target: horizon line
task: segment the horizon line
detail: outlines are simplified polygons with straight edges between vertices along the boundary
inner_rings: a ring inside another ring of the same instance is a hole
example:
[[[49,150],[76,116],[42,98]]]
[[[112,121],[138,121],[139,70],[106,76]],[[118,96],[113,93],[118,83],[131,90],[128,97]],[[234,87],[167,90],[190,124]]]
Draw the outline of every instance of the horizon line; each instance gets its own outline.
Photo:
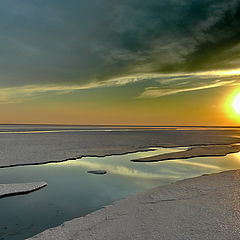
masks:
[[[49,123],[0,123],[0,126],[5,125],[9,126],[18,125],[22,125],[27,126],[25,125],[36,126],[63,126],[82,127],[163,127],[161,128],[168,127],[191,127],[212,128],[240,128],[240,124],[239,126],[227,125],[153,125],[135,124],[67,124],[55,123],[57,124],[52,123],[48,124]]]

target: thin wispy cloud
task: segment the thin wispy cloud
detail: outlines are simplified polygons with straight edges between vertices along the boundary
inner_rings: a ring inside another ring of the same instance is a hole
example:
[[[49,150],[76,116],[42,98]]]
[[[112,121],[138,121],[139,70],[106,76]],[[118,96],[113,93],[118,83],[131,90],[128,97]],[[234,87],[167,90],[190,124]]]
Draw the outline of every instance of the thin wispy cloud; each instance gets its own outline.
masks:
[[[230,85],[236,82],[234,81],[222,81],[215,83],[211,84],[207,84],[203,86],[193,87],[192,88],[186,87],[179,88],[173,89],[175,88],[170,89],[154,88],[148,88],[138,97],[141,98],[156,98],[164,96],[171,95],[184,92],[190,92],[194,91],[207,89],[219,87],[224,86],[232,86]]]
[[[108,88],[115,88],[132,84],[138,85],[139,83],[144,82],[148,87],[142,89],[142,94],[139,96],[133,96],[139,98],[153,98],[185,92],[195,91],[199,90],[219,87],[224,86],[238,85],[240,83],[239,70],[231,70],[229,71],[225,71],[203,72],[187,74],[182,73],[178,74],[160,74],[156,73],[152,74],[137,74],[110,79],[103,81],[97,81],[84,84],[67,85],[59,84],[28,85],[16,87],[0,88],[0,103],[10,103],[23,101],[35,96],[40,96],[47,93],[52,94],[69,94],[78,91],[95,89]]]

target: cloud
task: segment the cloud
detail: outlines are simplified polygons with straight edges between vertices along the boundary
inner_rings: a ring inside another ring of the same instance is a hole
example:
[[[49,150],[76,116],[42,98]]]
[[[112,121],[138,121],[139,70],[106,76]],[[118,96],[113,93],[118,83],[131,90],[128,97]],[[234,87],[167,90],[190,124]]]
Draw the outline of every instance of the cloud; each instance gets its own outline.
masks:
[[[182,92],[187,92],[219,87],[224,86],[231,86],[240,84],[240,70],[231,70],[227,71],[223,71],[201,72],[188,74],[184,73],[180,74],[155,74],[157,73],[151,74],[147,73],[143,74],[137,74],[110,79],[103,81],[95,81],[84,84],[67,85],[59,84],[45,84],[27,85],[16,87],[0,88],[0,103],[12,103],[24,101],[34,96],[40,96],[47,93],[52,94],[69,94],[78,91],[106,88],[116,88],[124,86],[133,85],[138,88],[142,89],[142,94],[139,96],[133,96],[133,98],[153,98],[176,94]],[[144,88],[140,85],[143,83],[149,87]]]
[[[219,87],[222,86],[229,86],[236,81],[231,80],[233,81],[222,81],[216,82],[212,84],[208,84],[200,86],[192,87],[193,88],[184,86],[180,88],[165,89],[157,88],[158,87],[151,88],[151,87],[146,89],[139,97],[140,98],[155,98],[164,96],[171,95],[179,93],[186,92],[194,91],[206,89]]]
[[[211,1],[207,0],[198,1],[190,0],[179,1],[175,0],[134,0],[112,1],[104,0],[100,2],[96,0],[89,1],[63,0],[42,0],[40,5],[36,0],[5,0],[1,2],[0,17],[0,48],[1,52],[0,63],[0,84],[2,88],[26,86],[36,85],[41,86],[53,85],[78,86],[87,85],[93,82],[109,81],[111,86],[111,80],[125,76],[143,74],[158,74],[184,72],[186,73],[238,67],[240,50],[239,46],[240,34],[239,26],[240,22],[240,4],[239,0],[226,1],[222,0]]]
[[[240,70],[230,70],[228,71],[222,71],[202,72],[191,74],[185,74],[177,76],[177,75],[164,79],[160,79],[158,82],[158,86],[144,88],[146,89],[143,92],[138,98],[156,98],[164,96],[176,94],[185,92],[189,92],[207,89],[220,87],[225,86],[234,86],[240,84]]]
[[[25,100],[30,97],[47,93],[60,94],[68,94],[75,91],[94,89],[99,88],[103,88],[123,86],[128,84],[146,80],[146,79],[159,77],[159,75],[151,74],[144,74],[142,75],[135,75],[117,78],[106,81],[90,82],[92,83],[70,85],[56,84],[43,84],[27,85],[16,87],[0,88],[0,103],[10,103],[17,102]]]

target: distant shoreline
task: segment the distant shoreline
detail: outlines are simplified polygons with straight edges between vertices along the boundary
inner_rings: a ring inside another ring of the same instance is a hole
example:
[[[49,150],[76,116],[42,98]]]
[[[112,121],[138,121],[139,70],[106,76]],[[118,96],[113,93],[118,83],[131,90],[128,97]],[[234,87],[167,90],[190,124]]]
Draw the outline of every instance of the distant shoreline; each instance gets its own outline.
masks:
[[[78,124],[59,124],[35,123],[11,123],[13,124],[5,123],[0,123],[0,126],[55,126],[59,127],[63,126],[76,127],[124,127],[134,127],[132,128],[138,127],[142,128],[142,127],[146,128],[150,127],[151,128],[177,128],[181,127],[194,128],[235,128],[240,128],[240,126],[230,126],[220,125],[216,126],[212,125],[146,125],[138,124],[140,125],[122,124]]]
[[[16,126],[15,129],[4,129],[0,135],[1,154],[0,159],[0,167],[5,167],[25,165],[42,164],[52,162],[60,162],[68,160],[78,159],[85,156],[95,156],[99,157],[103,156],[116,155],[140,151],[155,147],[163,147],[167,148],[178,147],[209,146],[218,145],[222,147],[217,149],[220,151],[225,146],[239,143],[239,130],[227,130],[217,129],[213,131],[208,129],[202,130],[195,129],[190,131],[187,129],[180,130],[174,129],[152,130],[146,131],[142,130],[124,131],[101,131],[87,130],[81,131],[79,129],[71,131],[54,132],[48,131],[47,134],[35,134],[42,132],[35,129],[28,129],[23,131],[20,127]],[[233,151],[228,147],[224,154]],[[211,155],[208,151],[207,156]],[[179,158],[178,154],[175,158]],[[35,130],[35,133],[30,132]],[[211,147],[210,151],[214,150]],[[11,134],[8,132],[14,132]]]

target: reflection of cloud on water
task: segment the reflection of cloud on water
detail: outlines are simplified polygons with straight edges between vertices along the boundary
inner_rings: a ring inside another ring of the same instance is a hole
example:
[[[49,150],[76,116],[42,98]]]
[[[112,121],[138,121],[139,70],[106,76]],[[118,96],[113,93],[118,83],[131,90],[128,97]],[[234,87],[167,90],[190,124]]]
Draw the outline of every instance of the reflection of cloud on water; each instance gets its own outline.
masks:
[[[238,160],[240,163],[240,152],[236,152],[238,153],[230,154],[230,156],[234,156],[234,158]]]
[[[100,163],[96,163],[85,161],[79,161],[77,165],[80,166],[87,168],[94,169],[103,169],[113,174],[122,175],[130,177],[146,178],[151,179],[159,179],[163,178],[166,179],[166,174],[165,176],[161,176],[159,172],[159,174],[155,173],[151,173],[140,171],[135,169],[117,165],[104,164]],[[174,176],[167,175],[167,178],[176,178],[178,177]]]
[[[174,162],[180,164],[192,166],[196,167],[200,167],[205,168],[217,170],[222,170],[222,168],[218,166],[209,164],[200,163],[187,161],[181,160],[171,160]]]
[[[166,148],[160,147],[158,148],[149,148],[153,151],[144,152],[140,152],[140,151],[134,154],[134,159],[142,158],[145,157],[149,157],[157,155],[159,155],[167,153],[178,152],[185,151],[190,148],[186,147],[182,147],[168,148]]]

